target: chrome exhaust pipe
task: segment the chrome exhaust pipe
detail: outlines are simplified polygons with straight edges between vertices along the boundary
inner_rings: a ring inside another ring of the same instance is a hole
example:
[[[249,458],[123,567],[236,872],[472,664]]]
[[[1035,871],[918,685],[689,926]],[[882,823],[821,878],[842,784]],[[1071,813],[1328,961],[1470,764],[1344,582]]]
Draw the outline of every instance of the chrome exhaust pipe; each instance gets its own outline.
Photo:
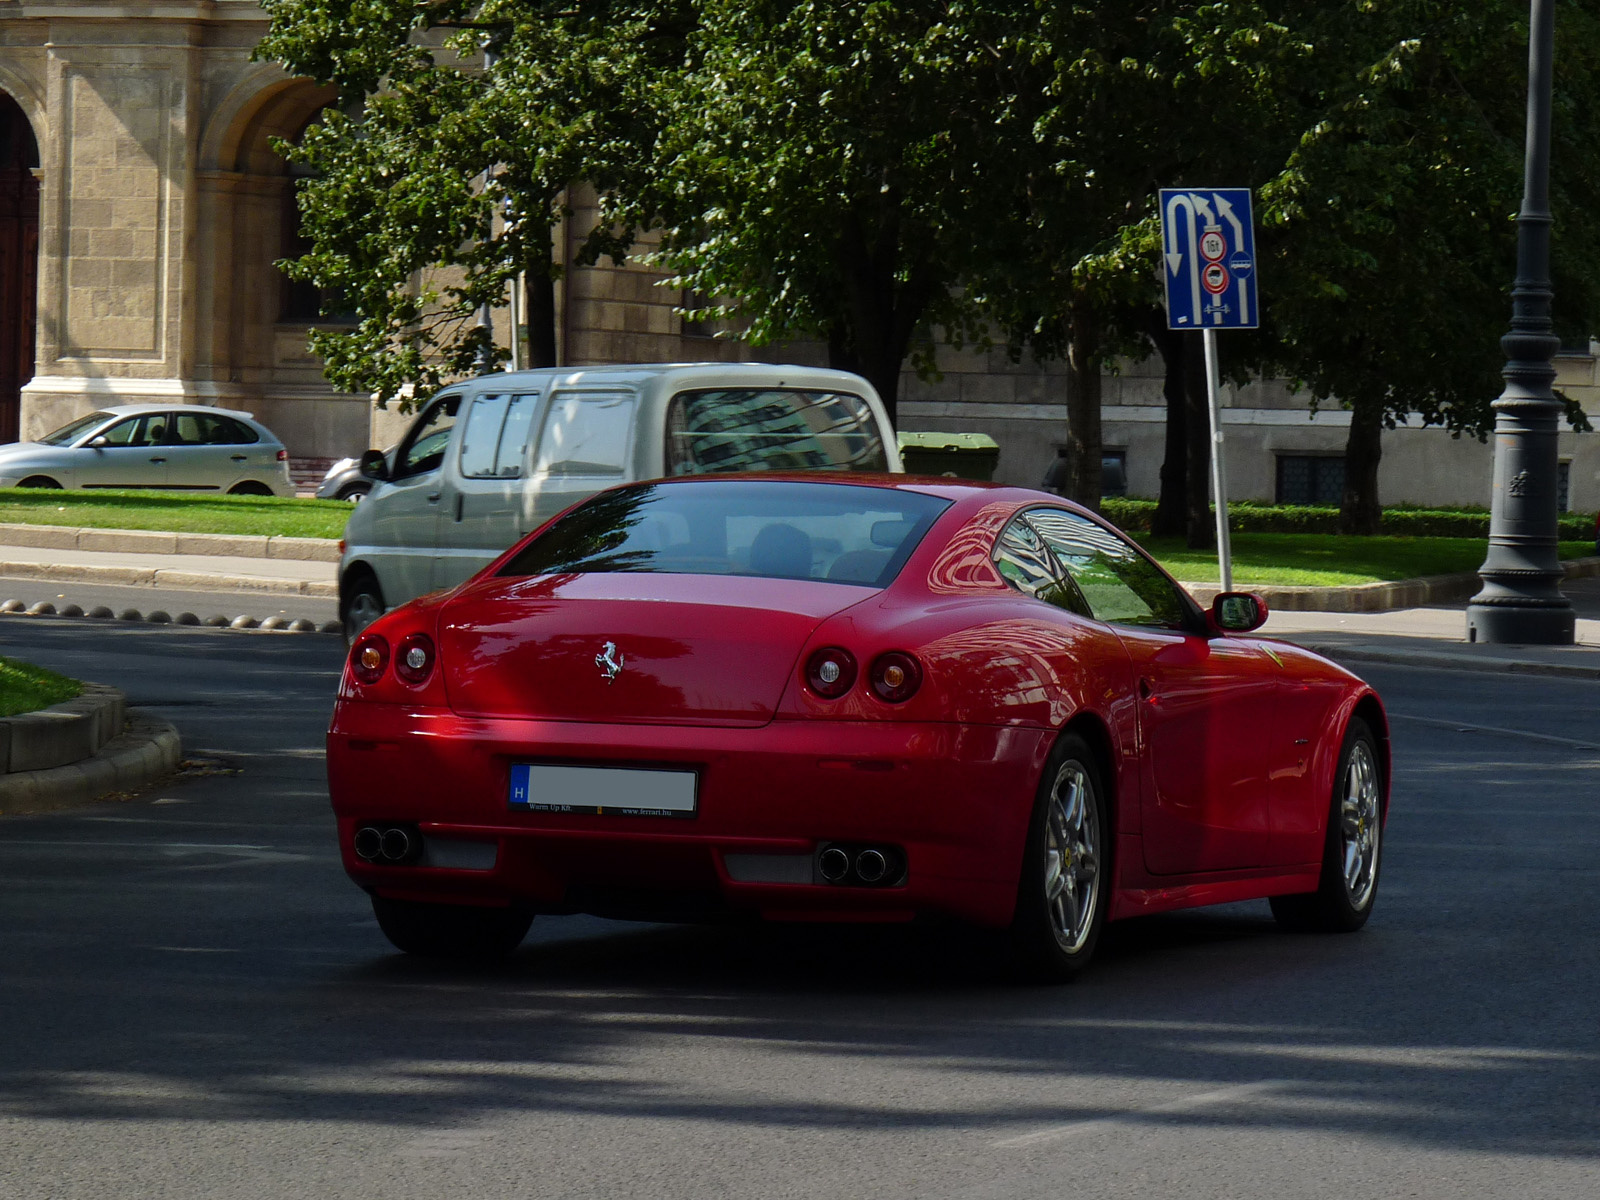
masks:
[[[383,831],[381,837],[381,849],[383,858],[390,863],[403,863],[411,860],[419,848],[417,841],[406,829],[399,827],[390,827]]]
[[[870,885],[881,882],[887,875],[889,867],[888,859],[881,850],[869,848],[858,853],[855,860],[856,875],[862,882]]]
[[[353,847],[358,857],[367,862],[373,862],[383,854],[383,833],[375,826],[367,825],[358,828],[353,838]]]
[[[818,870],[824,880],[830,883],[838,883],[848,875],[851,864],[849,854],[838,846],[830,846],[821,852],[818,858]]]

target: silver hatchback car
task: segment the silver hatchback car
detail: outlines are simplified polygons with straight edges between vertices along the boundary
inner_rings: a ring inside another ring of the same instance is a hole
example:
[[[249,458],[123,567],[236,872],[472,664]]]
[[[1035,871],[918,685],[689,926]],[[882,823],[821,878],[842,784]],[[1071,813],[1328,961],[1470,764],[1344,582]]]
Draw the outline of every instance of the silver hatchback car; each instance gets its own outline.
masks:
[[[36,441],[0,446],[0,487],[169,489],[251,495],[294,496],[286,448],[269,430],[246,413],[202,406],[172,405],[124,405],[98,410],[75,420]]]

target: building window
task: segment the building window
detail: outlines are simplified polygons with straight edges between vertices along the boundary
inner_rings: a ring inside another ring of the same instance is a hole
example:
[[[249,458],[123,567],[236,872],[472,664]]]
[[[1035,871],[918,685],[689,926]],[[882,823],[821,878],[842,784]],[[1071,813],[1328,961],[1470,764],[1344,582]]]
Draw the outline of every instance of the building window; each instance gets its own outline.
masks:
[[[1127,450],[1118,448],[1103,448],[1101,457],[1102,475],[1101,493],[1103,497],[1124,497],[1128,494],[1127,471]]]
[[[1341,503],[1345,484],[1345,459],[1341,456],[1297,455],[1281,455],[1277,457],[1276,499],[1278,503],[1306,505],[1336,505]]]
[[[1558,465],[1558,511],[1564,513],[1569,511],[1569,493],[1570,471],[1571,465],[1570,461],[1561,461]]]

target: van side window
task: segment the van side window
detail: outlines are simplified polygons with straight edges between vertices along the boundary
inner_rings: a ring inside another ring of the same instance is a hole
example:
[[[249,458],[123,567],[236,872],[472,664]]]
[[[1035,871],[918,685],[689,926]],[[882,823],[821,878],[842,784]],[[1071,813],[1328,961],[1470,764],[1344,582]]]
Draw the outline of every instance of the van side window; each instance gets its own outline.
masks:
[[[631,395],[597,395],[557,394],[549,403],[540,435],[538,454],[534,469],[536,475],[620,478],[625,475],[629,460],[630,436],[635,400]]]
[[[533,419],[539,397],[535,394],[525,394],[512,397],[499,442],[494,473],[497,478],[518,478],[522,473]]]
[[[440,468],[453,427],[461,399],[459,395],[449,395],[436,399],[411,428],[397,454],[394,475],[396,479],[425,474]]]
[[[742,388],[684,392],[673,396],[666,419],[666,475],[673,476],[725,471],[814,469],[887,471],[886,451],[873,411],[865,399],[853,394],[783,389]]]
[[[493,477],[496,473],[496,456],[502,426],[510,398],[504,395],[480,395],[473,400],[466,417],[459,454],[460,473],[465,477],[480,478]]]

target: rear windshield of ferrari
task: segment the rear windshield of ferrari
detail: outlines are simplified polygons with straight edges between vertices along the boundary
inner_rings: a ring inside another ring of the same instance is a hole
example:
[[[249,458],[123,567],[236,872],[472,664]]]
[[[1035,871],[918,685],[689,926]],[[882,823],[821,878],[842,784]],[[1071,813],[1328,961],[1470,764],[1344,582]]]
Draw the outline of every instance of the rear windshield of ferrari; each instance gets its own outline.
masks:
[[[500,571],[503,576],[530,576],[571,573],[628,572],[752,576],[829,581],[882,588],[889,584],[949,501],[900,489],[818,483],[708,480],[687,484],[650,483],[600,494],[566,516],[524,548]]]

